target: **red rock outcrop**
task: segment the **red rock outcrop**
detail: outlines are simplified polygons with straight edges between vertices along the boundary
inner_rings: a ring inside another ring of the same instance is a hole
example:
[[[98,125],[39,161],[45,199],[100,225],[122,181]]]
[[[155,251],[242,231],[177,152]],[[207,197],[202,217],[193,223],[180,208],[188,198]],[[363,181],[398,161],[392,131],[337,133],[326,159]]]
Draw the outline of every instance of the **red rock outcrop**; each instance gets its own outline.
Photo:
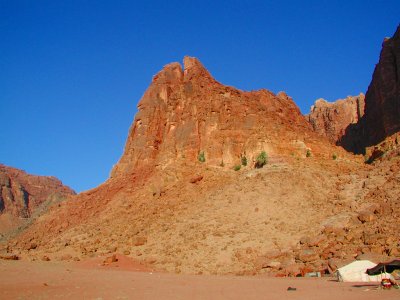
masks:
[[[364,114],[365,97],[362,93],[357,96],[349,96],[345,99],[340,99],[332,103],[328,102],[323,99],[318,99],[312,107],[310,113],[307,117],[314,130],[321,135],[327,137],[333,144],[341,145],[343,136],[346,134],[346,130],[350,125],[358,123],[358,122]]]
[[[305,118],[290,97],[282,92],[276,95],[266,90],[247,92],[223,85],[216,81],[196,58],[184,57],[184,70],[179,63],[168,64],[154,77],[150,86],[138,104],[138,112],[130,130],[123,156],[112,171],[112,177],[131,172],[135,168],[147,165],[161,165],[165,166],[178,160],[197,161],[199,153],[203,153],[206,161],[212,165],[231,165],[240,162],[240,156],[246,156],[250,163],[262,151],[266,151],[270,157],[292,153],[298,150],[300,144],[304,145],[305,140],[316,136]]]
[[[370,146],[375,145],[382,141],[387,137],[399,131],[400,131],[400,25],[393,36],[394,37],[384,39],[381,52],[379,62],[376,66],[365,99],[365,115],[362,121],[362,128],[364,140],[364,146]]]
[[[35,209],[42,203],[53,198],[62,197],[75,194],[73,190],[65,186],[56,177],[40,176],[31,175],[21,170],[5,166],[0,164],[0,214],[7,213],[15,217],[28,218]]]

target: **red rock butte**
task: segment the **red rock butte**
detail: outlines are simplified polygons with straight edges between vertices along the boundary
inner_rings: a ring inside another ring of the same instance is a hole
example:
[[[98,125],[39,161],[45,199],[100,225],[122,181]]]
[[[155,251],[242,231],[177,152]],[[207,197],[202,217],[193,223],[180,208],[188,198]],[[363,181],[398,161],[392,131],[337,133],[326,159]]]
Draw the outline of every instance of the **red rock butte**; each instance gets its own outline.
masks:
[[[197,58],[185,57],[183,70],[179,63],[168,64],[154,77],[150,86],[138,104],[138,112],[130,129],[123,156],[112,171],[112,177],[129,172],[138,167],[152,165],[166,165],[184,160],[195,162],[199,153],[203,153],[208,163],[214,165],[226,164],[231,165],[239,163],[241,156],[245,156],[252,162],[261,151],[265,151],[272,157],[280,157],[294,153],[305,155],[308,148],[312,148],[318,139],[307,121],[291,98],[282,91],[276,95],[265,89],[257,91],[246,92],[221,84],[214,79]]]

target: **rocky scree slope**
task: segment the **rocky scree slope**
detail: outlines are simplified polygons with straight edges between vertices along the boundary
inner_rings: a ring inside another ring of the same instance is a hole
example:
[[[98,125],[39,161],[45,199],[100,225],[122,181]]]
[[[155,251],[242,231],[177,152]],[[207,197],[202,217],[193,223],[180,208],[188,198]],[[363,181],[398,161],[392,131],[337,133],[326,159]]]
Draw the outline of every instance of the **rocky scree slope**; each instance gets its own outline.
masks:
[[[212,274],[249,274],[286,272],[292,274],[300,273],[307,267],[312,268],[317,263],[320,270],[328,263],[318,257],[318,261],[298,259],[296,255],[300,249],[300,241],[304,236],[309,237],[323,230],[323,223],[337,214],[337,209],[327,200],[338,198],[342,178],[338,174],[349,174],[363,165],[338,159],[324,162],[314,158],[301,158],[286,162],[277,162],[259,169],[247,166],[236,172],[230,168],[209,165],[198,162],[193,165],[173,165],[155,170],[150,174],[132,174],[109,181],[96,189],[79,195],[72,201],[63,203],[58,207],[54,207],[51,213],[38,219],[37,223],[18,238],[7,245],[9,251],[34,259],[83,259],[100,255],[108,255],[115,252],[125,254],[156,269],[179,273]]]

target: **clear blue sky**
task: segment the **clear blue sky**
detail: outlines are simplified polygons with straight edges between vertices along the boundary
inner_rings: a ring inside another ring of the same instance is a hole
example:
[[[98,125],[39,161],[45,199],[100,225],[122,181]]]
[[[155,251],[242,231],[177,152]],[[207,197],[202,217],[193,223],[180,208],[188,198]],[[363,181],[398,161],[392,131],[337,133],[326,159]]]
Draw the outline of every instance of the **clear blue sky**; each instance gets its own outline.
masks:
[[[186,55],[198,57],[219,82],[245,90],[266,88],[274,92],[286,91],[306,114],[317,97],[333,100],[366,91],[375,65],[378,60],[383,38],[392,35],[400,21],[400,1],[173,1],[86,1],[0,0],[0,162],[34,174],[55,176],[77,191],[93,188],[106,180],[111,169],[121,156],[130,125],[136,112],[137,103],[154,76],[168,62],[179,61]]]

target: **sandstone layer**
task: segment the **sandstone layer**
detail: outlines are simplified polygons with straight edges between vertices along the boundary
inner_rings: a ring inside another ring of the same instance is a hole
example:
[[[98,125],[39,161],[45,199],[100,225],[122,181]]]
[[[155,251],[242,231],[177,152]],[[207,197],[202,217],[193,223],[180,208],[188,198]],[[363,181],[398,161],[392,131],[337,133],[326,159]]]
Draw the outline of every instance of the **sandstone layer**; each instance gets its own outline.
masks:
[[[382,141],[387,137],[399,131],[400,131],[400,25],[392,38],[385,38],[380,55],[379,61],[375,68],[370,85],[369,85],[365,100],[365,115],[362,122],[362,131],[364,139],[364,146],[372,146]]]

